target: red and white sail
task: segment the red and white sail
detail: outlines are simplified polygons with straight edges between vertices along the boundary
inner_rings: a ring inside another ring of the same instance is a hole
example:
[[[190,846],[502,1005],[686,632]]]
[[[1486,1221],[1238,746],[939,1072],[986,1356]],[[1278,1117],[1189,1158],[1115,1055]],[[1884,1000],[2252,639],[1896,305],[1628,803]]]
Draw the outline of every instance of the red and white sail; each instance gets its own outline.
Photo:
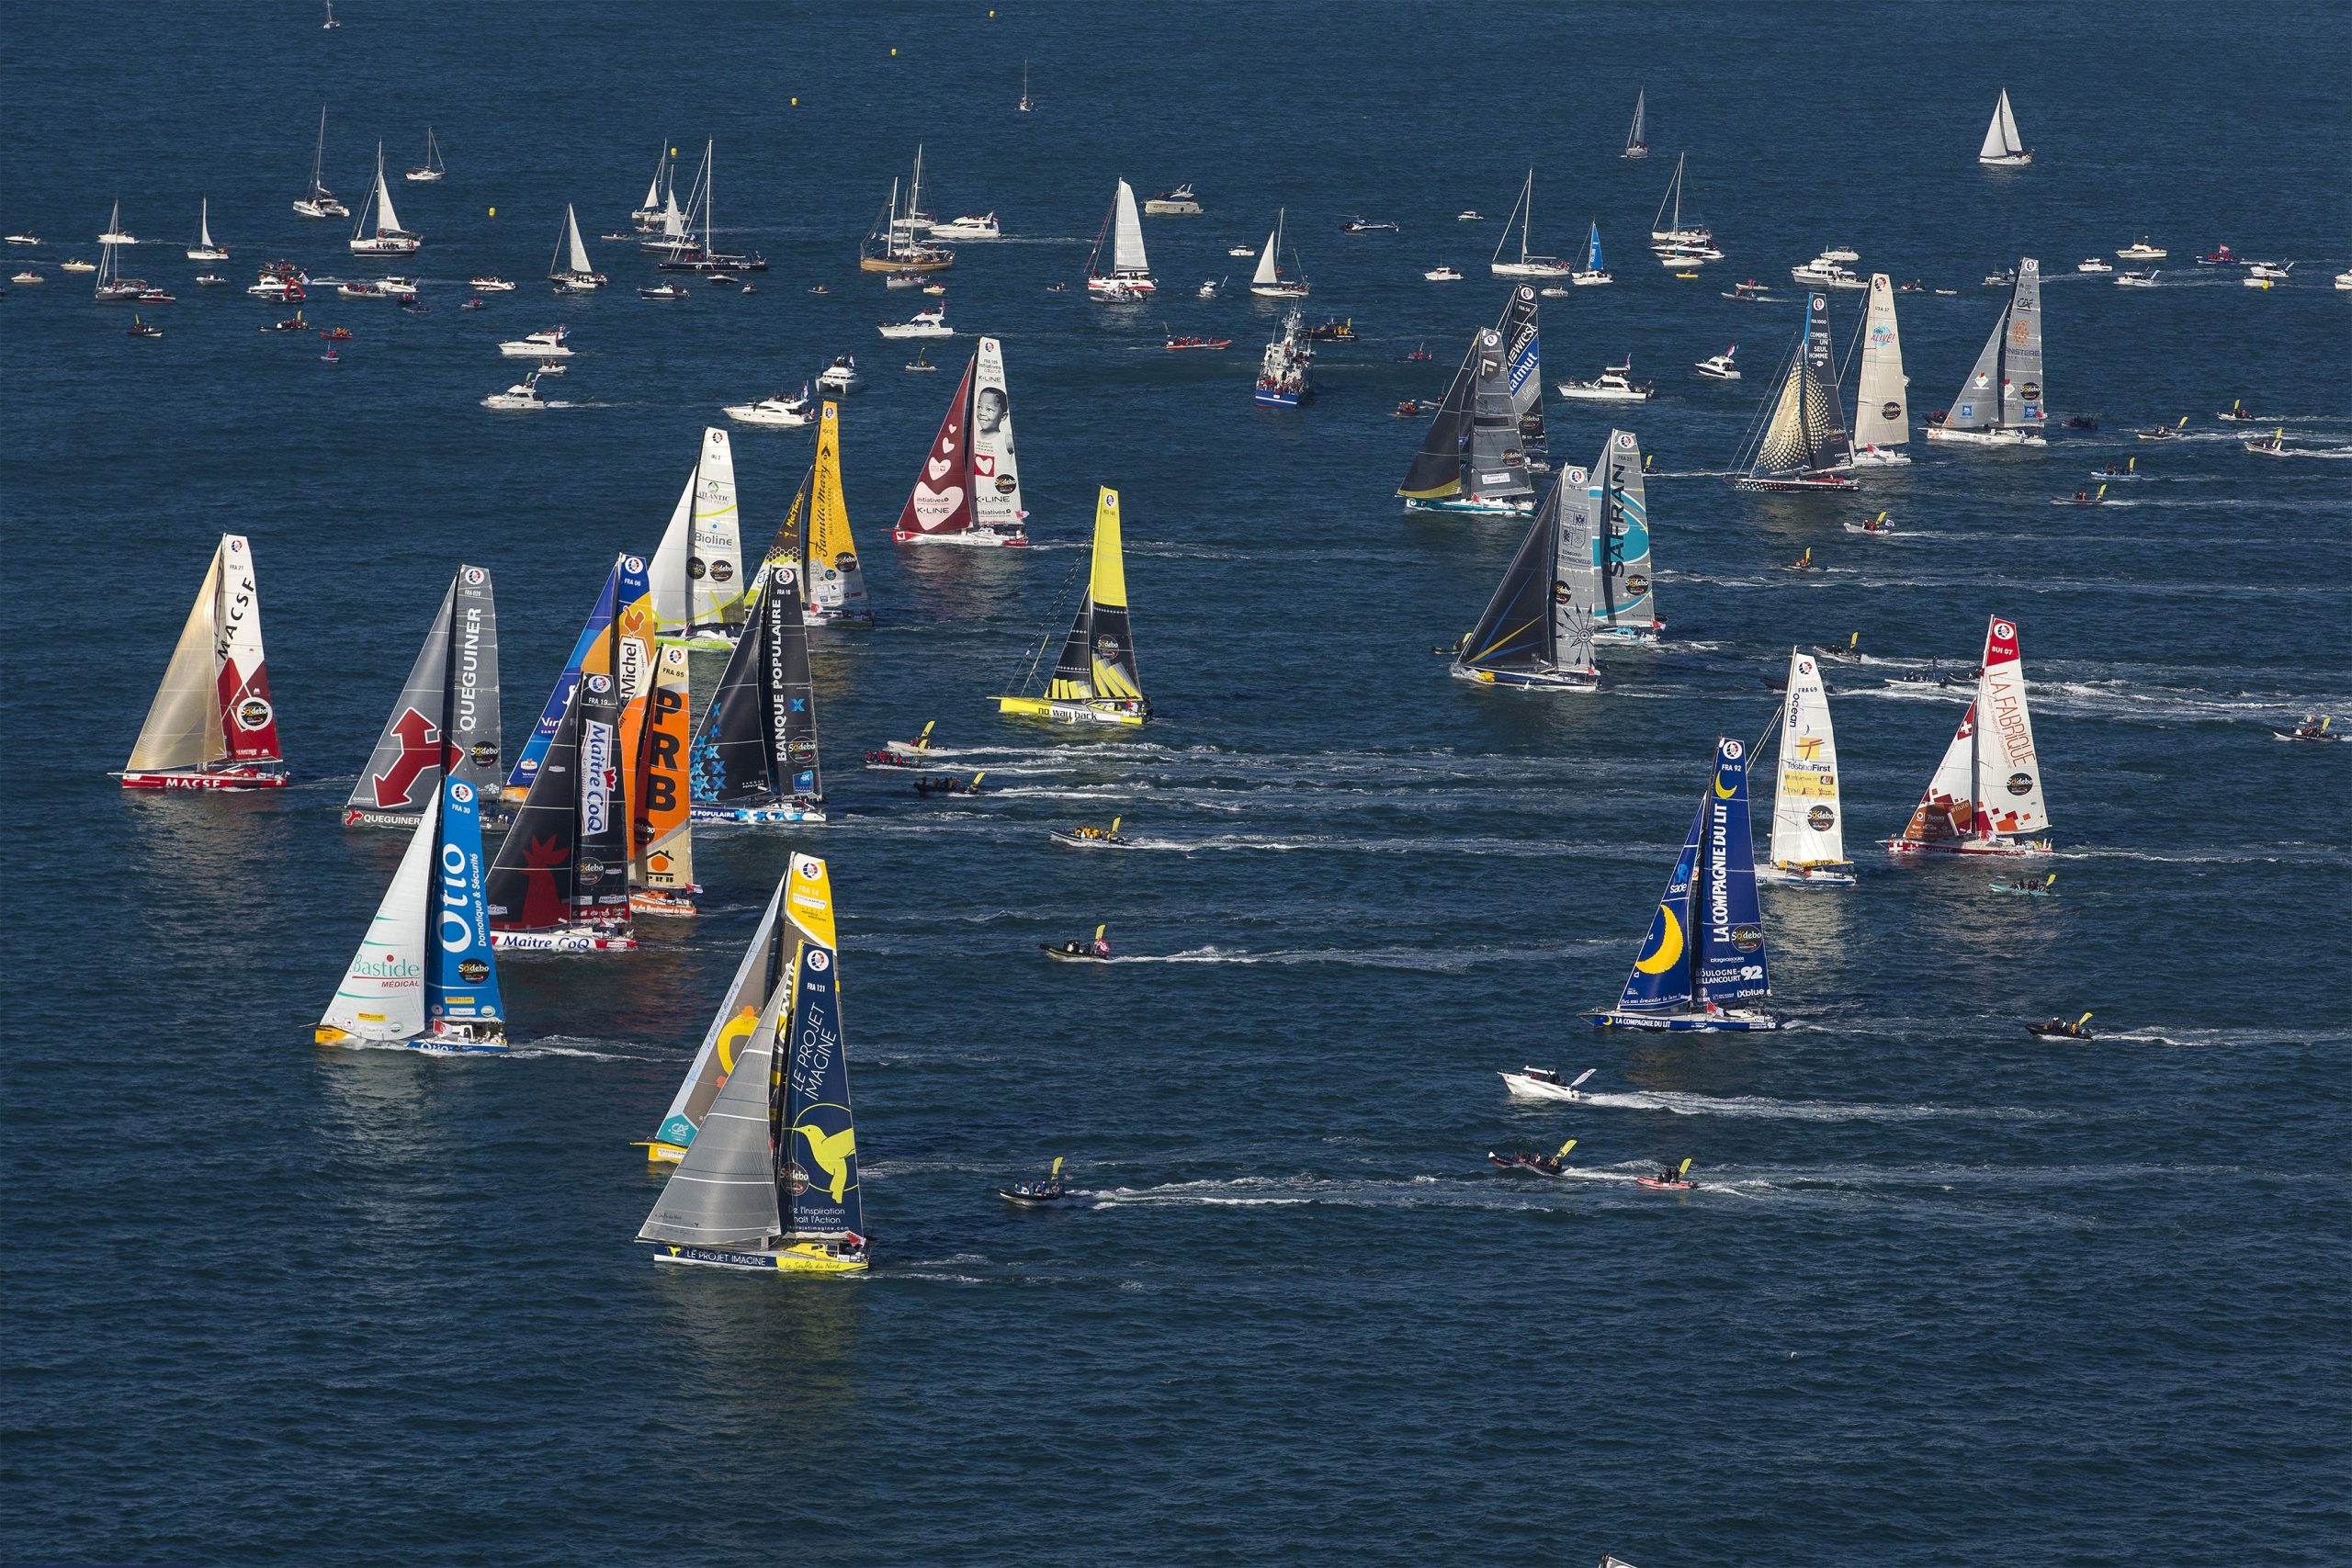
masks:
[[[1979,836],[2033,836],[2050,828],[2029,709],[2017,630],[2014,623],[1996,615],[1989,622],[1974,711],[1978,714],[1977,786]]]
[[[1940,844],[1966,839],[1973,834],[1976,705],[1972,703],[1903,833],[1903,840],[1915,844]]]
[[[973,380],[978,355],[968,364],[894,530],[894,537],[902,544],[939,536],[968,533],[974,522],[967,436]]]
[[[187,772],[281,760],[281,753],[268,687],[257,588],[250,547],[243,536],[222,536],[125,770],[132,773]]]
[[[1026,544],[1023,504],[1010,398],[1000,340],[982,336],[961,379],[893,533],[899,543]]]

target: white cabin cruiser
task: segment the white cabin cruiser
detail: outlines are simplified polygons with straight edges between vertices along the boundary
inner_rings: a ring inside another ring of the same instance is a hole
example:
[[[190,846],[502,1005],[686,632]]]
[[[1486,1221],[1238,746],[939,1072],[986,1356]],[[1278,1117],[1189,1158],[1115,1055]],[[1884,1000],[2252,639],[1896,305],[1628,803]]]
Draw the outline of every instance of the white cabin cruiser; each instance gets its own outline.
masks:
[[[1530,1066],[1519,1073],[1500,1072],[1511,1098],[1534,1100],[1581,1100],[1580,1086],[1595,1075],[1598,1069],[1588,1069],[1571,1080],[1566,1079],[1556,1071]]]
[[[546,400],[537,389],[538,371],[533,370],[520,382],[512,386],[503,392],[490,395],[481,400],[482,408],[502,411],[526,411],[542,409],[548,406]]]
[[[2086,258],[2076,265],[2075,271],[2080,274],[2098,275],[2110,275],[2114,270],[2112,265],[2100,257],[2094,256]]]
[[[1694,367],[1697,374],[1703,378],[1723,381],[1733,381],[1742,379],[1741,373],[1735,363],[1736,343],[1722,353],[1699,362]]]
[[[899,323],[879,323],[877,330],[885,339],[945,338],[954,336],[954,330],[944,322],[944,308],[943,303],[918,312],[907,321]]]
[[[1566,381],[1555,384],[1556,393],[1564,399],[1614,403],[1633,403],[1649,401],[1655,395],[1655,384],[1634,382],[1631,378],[1631,360],[1629,356],[1623,364],[1605,367],[1598,377],[1589,381]]]
[[[1424,272],[1423,276],[1426,281],[1440,282],[1461,281],[1464,276],[1459,270],[1446,264],[1441,263],[1436,266]]]
[[[2168,259],[2168,252],[2165,248],[2154,246],[2144,235],[2133,243],[2120,248],[2115,253],[2120,259],[2137,261]]]
[[[934,241],[991,241],[1002,238],[1001,228],[994,212],[962,216],[946,222],[934,222],[930,228],[929,238]]]
[[[574,353],[567,344],[568,328],[560,324],[554,327],[531,333],[521,339],[499,343],[501,355],[515,357],[569,357]]]
[[[724,406],[721,412],[729,418],[738,423],[774,428],[796,428],[805,426],[813,421],[816,414],[806,388],[799,396],[789,397],[780,392],[751,403]]]
[[[845,354],[837,357],[817,378],[817,386],[824,391],[838,396],[843,396],[865,389],[865,382],[856,367],[854,355]]]

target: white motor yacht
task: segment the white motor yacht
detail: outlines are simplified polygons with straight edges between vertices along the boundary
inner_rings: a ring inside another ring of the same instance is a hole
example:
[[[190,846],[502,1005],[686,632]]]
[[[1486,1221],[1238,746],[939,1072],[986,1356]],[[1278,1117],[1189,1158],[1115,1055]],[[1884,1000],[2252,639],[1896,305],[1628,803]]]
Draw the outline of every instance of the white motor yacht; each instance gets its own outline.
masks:
[[[899,323],[880,322],[877,331],[887,339],[946,338],[954,336],[954,330],[945,323],[944,318],[944,306],[941,303],[918,312],[907,321]]]
[[[2112,265],[2100,257],[2094,256],[2086,259],[2076,265],[2075,271],[2079,274],[2100,275],[2109,275],[2115,270]]]
[[[2153,245],[2144,234],[2133,243],[2119,249],[2116,254],[2120,259],[2138,261],[2168,259],[2168,253],[2165,249]]]
[[[555,327],[533,333],[519,340],[502,342],[498,346],[502,355],[516,357],[571,357],[574,352],[567,345],[568,328],[560,324]]]
[[[1436,266],[1424,272],[1423,276],[1426,281],[1440,282],[1461,281],[1464,276],[1459,270],[1446,264],[1441,263]]]
[[[936,222],[932,225],[929,236],[932,241],[991,241],[1002,238],[1001,228],[994,212],[985,214],[962,216],[946,222]]]
[[[741,423],[775,428],[797,428],[811,423],[815,413],[805,388],[799,396],[787,396],[780,392],[751,403],[725,406],[721,412],[729,419]]]
[[[1854,262],[1860,259],[1858,252],[1849,247],[1841,246],[1837,248],[1826,249],[1819,254],[1819,259],[1833,262]]]
[[[1562,399],[1616,403],[1633,403],[1649,401],[1655,394],[1654,384],[1634,382],[1631,378],[1631,356],[1623,364],[1607,367],[1591,381],[1566,381],[1556,384],[1556,391]]]
[[[516,286],[512,282],[493,275],[483,275],[472,277],[469,281],[469,287],[479,292],[513,292]]]
[[[2152,269],[2144,272],[2126,271],[2116,274],[2114,280],[2116,286],[2125,288],[2146,288],[2158,287],[2158,273]]]
[[[1741,380],[1741,373],[1735,363],[1736,343],[1722,353],[1699,362],[1694,367],[1697,374],[1703,378],[1723,381]]]
[[[38,237],[28,233],[13,233],[0,236],[0,240],[9,244],[23,245],[38,245],[42,243]]]
[[[2278,264],[2262,261],[2253,261],[2248,265],[2249,277],[2278,281],[2288,280],[2293,263]]]
[[[536,386],[539,373],[534,369],[520,382],[512,386],[503,392],[490,395],[481,400],[481,406],[487,409],[504,411],[524,411],[542,409],[548,406]]]
[[[817,386],[825,391],[836,395],[846,395],[865,389],[865,382],[856,367],[854,355],[845,354],[837,357],[817,378]]]

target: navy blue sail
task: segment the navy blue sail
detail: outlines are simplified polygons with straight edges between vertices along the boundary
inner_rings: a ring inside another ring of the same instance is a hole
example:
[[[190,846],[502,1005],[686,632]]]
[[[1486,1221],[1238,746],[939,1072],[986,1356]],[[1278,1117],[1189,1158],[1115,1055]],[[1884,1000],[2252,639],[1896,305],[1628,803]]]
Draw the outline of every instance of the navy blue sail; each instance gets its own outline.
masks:
[[[1702,847],[1703,876],[1695,893],[1699,935],[1697,995],[1699,1001],[1720,1006],[1758,999],[1769,995],[1768,964],[1752,849],[1746,744],[1736,739],[1719,739],[1716,768],[1702,814],[1706,825]]]

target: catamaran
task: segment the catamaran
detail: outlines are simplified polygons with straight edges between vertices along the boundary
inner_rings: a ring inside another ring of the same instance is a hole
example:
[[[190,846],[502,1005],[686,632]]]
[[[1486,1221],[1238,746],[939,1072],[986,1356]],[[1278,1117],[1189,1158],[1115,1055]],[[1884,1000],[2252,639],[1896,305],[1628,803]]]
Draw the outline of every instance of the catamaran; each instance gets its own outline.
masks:
[[[1490,272],[1497,276],[1554,278],[1572,276],[1575,269],[1571,263],[1557,257],[1532,254],[1529,247],[1532,224],[1533,171],[1532,166],[1490,260]],[[1509,243],[1514,222],[1517,226],[1520,239],[1519,259],[1505,262],[1502,250]]]
[[[1650,148],[1645,137],[1645,86],[1637,89],[1637,97],[1622,157],[1627,159],[1639,159],[1647,157]]]
[[[2049,821],[2032,731],[2017,629],[2014,623],[1996,615],[1990,618],[1974,697],[1902,835],[1886,843],[1897,856],[1932,852],[2013,856],[2049,853]]]
[[[274,765],[283,761],[269,693],[255,573],[248,542],[243,536],[224,535],[220,540],[142,728],[119,778],[124,788],[182,790],[284,787],[288,778]]]
[[[433,1053],[474,1054],[505,1050],[502,1004],[485,896],[479,789],[454,773],[434,785],[395,874],[312,1037],[318,1044],[398,1044]]]
[[[1612,429],[1586,483],[1594,524],[1595,558],[1599,592],[1595,635],[1600,639],[1654,643],[1665,628],[1656,613],[1650,532],[1647,526],[1643,458],[1634,432]]]
[[[305,196],[292,202],[292,209],[300,215],[313,218],[337,218],[349,215],[348,209],[334,198],[333,193],[322,184],[323,137],[326,111],[322,106],[314,150],[313,164]]]
[[[558,685],[571,687],[553,733],[533,761],[527,791],[491,869],[486,889],[493,942],[497,947],[569,953],[630,950],[637,945],[630,921],[628,769],[621,753],[620,728],[626,665],[643,655],[633,638],[624,653],[620,610],[649,597],[643,560],[625,555],[608,571],[576,667]]]
[[[1851,450],[1833,368],[1826,296],[1809,293],[1806,323],[1785,365],[1778,390],[1768,402],[1736,467],[1746,471],[1733,481],[1736,489],[1758,491],[1849,491],[1858,487],[1847,474]]]
[[[1826,685],[1815,660],[1800,649],[1792,649],[1779,735],[1778,770],[1769,865],[1758,869],[1758,879],[1766,883],[1821,886],[1852,886],[1855,880],[1843,851],[1839,774]]]
[[[457,570],[381,732],[345,805],[344,826],[411,827],[430,808],[445,770],[493,802],[500,797],[502,743],[497,622],[492,577],[487,569],[467,565]]]
[[[725,429],[706,427],[695,463],[651,560],[650,588],[661,643],[710,650],[732,649],[745,617],[745,598],[732,447]]]
[[[691,818],[699,822],[763,825],[825,822],[814,697],[803,615],[804,589],[796,542],[780,537],[762,567],[760,589],[751,606],[749,620],[693,740],[690,751]]]
[[[351,252],[359,255],[408,254],[420,249],[422,236],[401,227],[386,183],[382,145],[379,141],[374,186],[368,200],[363,206],[348,245]]]
[[[644,1142],[649,1164],[676,1164],[682,1160],[752,1038],[770,1002],[788,988],[791,963],[804,914],[781,919],[788,878],[780,880],[707,1028],[706,1033],[653,1136]]]
[[[1871,275],[1857,389],[1850,464],[1854,468],[1907,465],[1911,458],[1899,449],[1908,442],[1907,378],[1904,373],[1893,288],[1888,274]]]
[[[1258,257],[1250,290],[1255,296],[1271,299],[1288,299],[1306,298],[1309,292],[1309,285],[1299,269],[1286,275],[1282,271],[1279,261],[1283,237],[1286,209],[1278,209],[1277,223]]]
[[[1132,638],[1124,570],[1118,492],[1104,486],[1099,492],[1088,586],[1069,629],[1057,663],[1041,694],[1027,694],[1049,641],[1041,639],[1023,683],[1023,694],[999,696],[1000,713],[1067,723],[1141,726],[1150,715],[1150,703],[1142,694]]]
[[[2046,412],[2038,261],[2028,256],[2020,259],[2007,302],[1974,367],[1941,423],[1930,423],[1926,434],[1931,443],[1989,446],[2045,445]]]
[[[2005,85],[2001,90],[1978,154],[1979,164],[1990,166],[2020,166],[2031,164],[2032,154],[2022,143]]]
[[[446,177],[446,170],[433,129],[428,125],[426,158],[422,165],[407,170],[404,175],[405,181],[416,183],[437,183]]]
[[[1141,295],[1156,291],[1157,285],[1148,265],[1140,226],[1140,220],[1132,186],[1122,177],[1117,182],[1114,201],[1089,257],[1084,285],[1091,295],[1104,296]],[[1105,239],[1111,241],[1107,270],[1102,265]]]
[[[1753,858],[1746,747],[1738,739],[1721,738],[1706,790],[1617,1006],[1586,1015],[1597,1027],[1672,1032],[1769,1032],[1784,1026],[1781,1018],[1742,1004],[1760,1002],[1770,995],[1768,954]]]
[[[1513,389],[1516,373],[1532,384],[1536,382],[1536,337],[1531,330],[1517,358],[1510,357],[1503,331],[1492,328],[1476,331],[1398,491],[1408,511],[1525,514],[1536,506]]]
[[[752,1028],[740,1042],[699,1126],[638,1235],[657,1246],[656,1262],[820,1274],[858,1273],[869,1266],[850,1089],[834,911],[826,863],[795,854],[780,896],[794,948],[787,984],[775,980]]]
[[[931,543],[972,546],[1024,546],[1028,544],[1001,340],[984,335],[967,366],[893,532],[898,544]]]
[[[1688,152],[1678,156],[1676,169],[1654,221],[1651,236],[1655,247],[1710,249],[1713,236],[1711,230],[1696,222],[1687,225],[1683,221],[1681,212]]]
[[[1571,281],[1575,286],[1585,287],[1611,284],[1613,280],[1611,274],[1606,270],[1596,220],[1591,223],[1589,233],[1587,265],[1571,274]]]
[[[209,197],[200,197],[199,233],[196,240],[185,252],[187,260],[201,262],[216,262],[229,259],[229,250],[215,243],[209,228]]]
[[[559,292],[584,292],[603,287],[608,280],[605,276],[593,267],[584,245],[572,204],[567,203],[566,220],[552,253],[548,276]]]
[[[1600,673],[1593,658],[1594,627],[1599,607],[1599,579],[1595,568],[1594,517],[1584,469],[1570,466],[1555,480],[1476,626],[1463,641],[1451,671],[1453,677],[1483,684],[1527,690],[1589,692],[1599,689]]]

